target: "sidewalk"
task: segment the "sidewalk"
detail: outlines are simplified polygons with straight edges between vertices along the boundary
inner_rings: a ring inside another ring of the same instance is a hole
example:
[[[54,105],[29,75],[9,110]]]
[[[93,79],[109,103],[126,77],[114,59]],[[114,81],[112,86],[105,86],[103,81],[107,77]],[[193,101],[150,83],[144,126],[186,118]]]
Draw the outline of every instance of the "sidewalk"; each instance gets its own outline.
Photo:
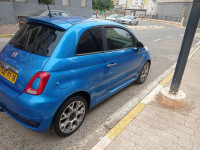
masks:
[[[154,97],[150,103],[146,104],[141,112],[134,118],[128,126],[120,133],[112,140],[111,137],[111,142],[108,140],[100,143],[104,143],[104,146],[98,144],[92,149],[121,150],[200,150],[200,84],[200,64],[199,60],[200,56],[200,50],[188,61],[183,80],[181,86],[181,90],[183,90],[186,94],[188,102],[189,102],[186,108],[177,110],[163,107]],[[169,82],[166,86],[170,86]],[[102,146],[107,148],[101,148]]]
[[[12,24],[0,24],[0,35],[13,34],[19,29],[18,25]]]

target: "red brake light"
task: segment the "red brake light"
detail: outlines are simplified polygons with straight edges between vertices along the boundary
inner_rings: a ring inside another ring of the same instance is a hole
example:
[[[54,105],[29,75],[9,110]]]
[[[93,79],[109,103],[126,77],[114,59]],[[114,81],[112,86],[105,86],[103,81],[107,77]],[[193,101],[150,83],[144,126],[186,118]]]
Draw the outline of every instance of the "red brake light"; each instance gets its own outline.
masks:
[[[25,89],[25,93],[31,94],[34,95],[40,95],[43,91],[45,88],[48,81],[50,77],[50,73],[41,71],[39,72],[37,72],[30,80],[27,85]],[[39,78],[40,80],[38,89],[32,89],[31,87],[36,78]]]

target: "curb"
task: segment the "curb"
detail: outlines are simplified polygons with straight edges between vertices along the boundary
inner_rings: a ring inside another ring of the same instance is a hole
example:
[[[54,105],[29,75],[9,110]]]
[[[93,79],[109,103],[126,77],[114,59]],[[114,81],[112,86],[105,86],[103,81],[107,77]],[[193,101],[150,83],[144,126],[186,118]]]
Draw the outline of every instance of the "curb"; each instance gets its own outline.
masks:
[[[15,34],[7,34],[3,35],[0,35],[0,38],[6,38],[11,37]]]
[[[129,125],[132,121],[145,107],[159,92],[172,78],[174,73],[174,71],[173,71],[163,79],[148,95],[132,109],[128,114],[123,117],[121,121],[119,121],[104,137],[91,149],[94,150],[102,150],[106,149],[113,140]],[[196,47],[197,48],[192,48],[190,54],[188,58],[188,61],[199,49],[200,51],[200,41],[195,45]],[[175,65],[172,65],[172,67],[175,67]]]
[[[169,27],[163,26],[133,26],[125,25],[130,29],[169,29]]]
[[[148,18],[144,18],[140,20],[148,20],[154,22],[164,23],[177,26],[179,27],[183,27],[180,22],[169,21],[165,20],[155,19]]]

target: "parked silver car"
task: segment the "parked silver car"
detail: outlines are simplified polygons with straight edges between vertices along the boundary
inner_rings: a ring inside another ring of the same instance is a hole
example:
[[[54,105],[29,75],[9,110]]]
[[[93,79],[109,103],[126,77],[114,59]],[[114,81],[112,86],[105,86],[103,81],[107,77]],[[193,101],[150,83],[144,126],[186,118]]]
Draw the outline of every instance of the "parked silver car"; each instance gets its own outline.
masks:
[[[49,16],[49,11],[47,10],[37,10],[39,11],[35,11],[28,14],[24,16],[20,16],[18,17],[19,23],[19,27],[20,27],[25,23],[25,19],[27,18],[41,16]],[[56,16],[63,16],[67,17],[71,16],[70,14],[64,11],[58,10],[50,10],[51,14],[51,15],[55,17]]]
[[[118,19],[118,21],[117,22],[131,25],[134,24],[132,25],[137,25],[139,20],[138,19],[137,17],[133,16],[125,16],[125,17]]]
[[[93,12],[92,14],[92,18],[98,18],[98,14]]]
[[[114,15],[111,15],[105,19],[107,20],[114,21],[114,23],[117,19],[121,18],[121,15],[117,14],[112,14]]]

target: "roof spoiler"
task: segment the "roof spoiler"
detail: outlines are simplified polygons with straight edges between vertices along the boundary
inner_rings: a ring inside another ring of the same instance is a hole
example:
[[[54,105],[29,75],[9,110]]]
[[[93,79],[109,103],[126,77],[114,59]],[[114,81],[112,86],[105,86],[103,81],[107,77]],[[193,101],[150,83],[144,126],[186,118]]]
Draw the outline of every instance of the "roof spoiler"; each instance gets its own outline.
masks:
[[[28,18],[24,21],[27,23],[34,23],[46,25],[59,29],[65,31],[66,29],[62,27],[49,22],[44,21],[34,18]]]

